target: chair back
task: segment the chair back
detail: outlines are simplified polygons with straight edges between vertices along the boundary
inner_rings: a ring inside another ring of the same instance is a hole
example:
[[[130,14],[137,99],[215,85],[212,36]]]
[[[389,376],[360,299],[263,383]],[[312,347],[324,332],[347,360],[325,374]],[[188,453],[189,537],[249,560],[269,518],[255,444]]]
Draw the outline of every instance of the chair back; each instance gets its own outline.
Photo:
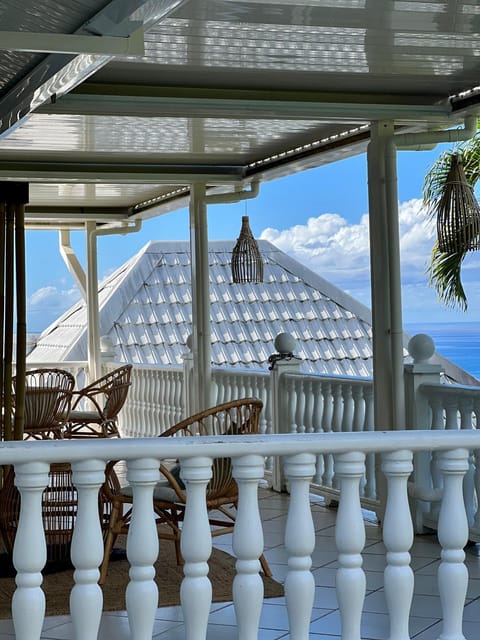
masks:
[[[187,418],[163,433],[159,437],[203,436],[212,435],[217,436],[255,434],[259,429],[259,419],[263,404],[261,400],[253,398],[245,398],[217,405]],[[212,470],[212,477],[207,487],[207,505],[212,508],[216,500],[224,502],[225,497],[236,497],[238,489],[232,474],[231,458],[216,458],[213,463]],[[167,478],[170,473],[162,468]],[[172,484],[177,491],[173,480]],[[184,492],[180,489],[182,496]]]
[[[59,369],[35,369],[26,372],[25,389],[25,399],[24,430],[39,432],[61,427],[65,422],[69,414],[75,380],[70,372]],[[15,407],[17,376],[12,378],[13,403]]]
[[[104,419],[110,420],[115,419],[125,403],[131,382],[132,364],[127,364],[117,368],[88,385],[82,389],[81,395],[87,398],[99,394],[103,394],[104,402],[102,410]]]

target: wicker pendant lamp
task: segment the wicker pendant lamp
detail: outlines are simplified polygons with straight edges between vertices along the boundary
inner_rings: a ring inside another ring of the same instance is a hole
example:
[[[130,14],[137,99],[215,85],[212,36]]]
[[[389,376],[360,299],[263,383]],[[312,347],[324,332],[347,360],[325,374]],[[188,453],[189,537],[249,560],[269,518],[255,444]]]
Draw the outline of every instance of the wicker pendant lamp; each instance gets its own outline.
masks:
[[[233,283],[259,283],[263,282],[263,261],[256,241],[254,238],[249,225],[249,220],[248,216],[242,216],[242,225],[240,233],[232,253],[231,267]]]
[[[480,248],[480,208],[471,186],[467,181],[461,159],[457,154],[451,156],[451,162],[445,186],[445,190],[436,208],[437,218],[437,228],[438,248],[443,253],[453,254],[476,250]]]

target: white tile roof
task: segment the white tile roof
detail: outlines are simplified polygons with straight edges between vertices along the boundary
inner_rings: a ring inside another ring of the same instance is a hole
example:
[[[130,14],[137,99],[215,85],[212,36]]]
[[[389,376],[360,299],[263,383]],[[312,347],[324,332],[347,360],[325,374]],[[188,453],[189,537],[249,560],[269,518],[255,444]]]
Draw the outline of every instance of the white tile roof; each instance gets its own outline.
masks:
[[[371,376],[372,372],[371,315],[367,308],[266,241],[258,242],[265,262],[263,284],[231,284],[230,259],[234,242],[216,241],[209,244],[211,319],[211,349],[213,366],[268,368],[268,355],[275,353],[274,338],[281,332],[289,332],[298,343],[294,354],[302,359],[303,371],[348,376]],[[137,363],[167,365],[181,365],[191,326],[190,247],[188,242],[151,242],[99,286],[100,335],[110,335],[115,345],[119,360]],[[84,301],[75,305],[42,333],[36,347],[29,356],[29,361],[48,362],[67,360],[85,360],[87,355],[86,311]],[[465,383],[472,382],[460,375],[454,375]]]

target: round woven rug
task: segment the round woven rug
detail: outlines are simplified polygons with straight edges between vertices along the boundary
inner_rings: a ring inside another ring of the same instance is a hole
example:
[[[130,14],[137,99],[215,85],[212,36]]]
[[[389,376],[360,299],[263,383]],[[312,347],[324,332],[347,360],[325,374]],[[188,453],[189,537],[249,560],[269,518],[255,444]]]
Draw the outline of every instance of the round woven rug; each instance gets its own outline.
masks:
[[[161,540],[159,560],[156,564],[156,582],[159,589],[159,606],[174,606],[180,604],[180,587],[183,576],[183,567],[177,565],[173,542]],[[46,596],[46,616],[69,615],[69,595],[74,583],[72,568],[53,566],[46,569],[42,586]],[[128,573],[129,565],[123,550],[115,550],[110,561],[106,583],[102,586],[104,602],[103,611],[125,610],[125,592],[129,579]],[[235,575],[235,558],[228,554],[217,549],[213,549],[209,564],[209,578],[212,583],[212,602],[232,601],[232,586]],[[8,559],[4,553],[0,559],[0,619],[11,618],[10,603],[16,585]],[[283,585],[270,578],[266,578],[261,573],[264,583],[265,598],[278,597],[284,594]]]

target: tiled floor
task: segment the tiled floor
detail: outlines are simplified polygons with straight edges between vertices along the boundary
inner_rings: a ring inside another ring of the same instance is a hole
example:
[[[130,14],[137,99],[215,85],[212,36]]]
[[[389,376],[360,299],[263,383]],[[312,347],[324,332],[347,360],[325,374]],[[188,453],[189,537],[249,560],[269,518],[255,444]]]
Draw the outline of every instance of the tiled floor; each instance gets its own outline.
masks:
[[[334,536],[335,511],[326,508],[319,499],[312,496],[312,511],[317,537],[317,544],[312,559],[312,571],[315,578],[316,590],[310,632],[311,640],[335,640],[340,634],[340,623],[335,589],[336,555]],[[440,550],[434,535],[416,537],[412,551],[412,567],[415,572],[415,591],[410,620],[410,636],[416,640],[436,640],[441,632],[440,609],[436,579]],[[389,634],[383,588],[383,573],[385,558],[379,527],[367,517],[366,522],[367,541],[363,555],[363,565],[367,579],[367,589],[362,618],[362,638],[374,640],[387,638]],[[286,575],[286,555],[282,543],[289,497],[262,490],[260,503],[265,535],[266,554],[275,578],[282,582]],[[477,638],[480,625],[480,558],[476,555],[477,547],[467,549],[467,562],[470,578],[464,617],[464,635],[468,638]],[[260,625],[260,640],[289,639],[287,616],[283,598],[265,600]],[[207,640],[229,640],[236,637],[234,608],[231,603],[212,604]],[[160,640],[183,640],[184,634],[180,607],[159,608],[153,638]],[[104,613],[99,640],[126,640],[130,638],[128,622],[125,612]],[[74,637],[68,616],[46,619],[42,640],[69,640]],[[11,621],[0,621],[0,639],[11,640],[14,636]],[[228,537],[214,539],[215,545],[230,552]]]

